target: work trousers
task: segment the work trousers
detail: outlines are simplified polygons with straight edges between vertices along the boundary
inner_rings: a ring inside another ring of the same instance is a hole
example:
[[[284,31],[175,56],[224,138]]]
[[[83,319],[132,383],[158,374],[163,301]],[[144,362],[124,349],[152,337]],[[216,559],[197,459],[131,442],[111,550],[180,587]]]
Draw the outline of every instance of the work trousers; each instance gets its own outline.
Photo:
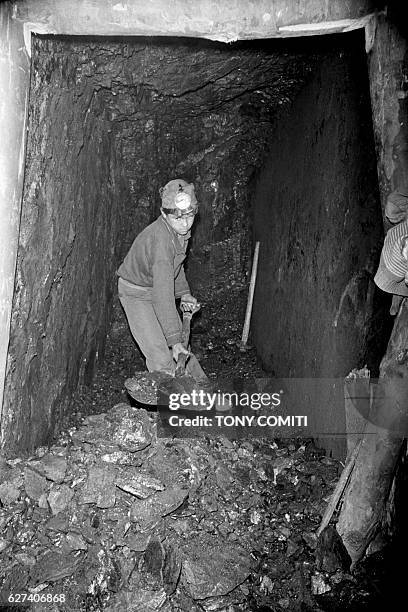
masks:
[[[124,309],[132,335],[139,347],[145,358],[148,371],[164,371],[174,376],[176,364],[173,359],[171,350],[168,346],[163,332],[154,310],[152,300],[152,289],[133,285],[119,278],[118,283],[118,292],[120,301]],[[195,356],[191,355],[187,362],[186,373],[198,379],[205,379],[206,376]],[[182,328],[182,324],[179,318],[180,331]]]

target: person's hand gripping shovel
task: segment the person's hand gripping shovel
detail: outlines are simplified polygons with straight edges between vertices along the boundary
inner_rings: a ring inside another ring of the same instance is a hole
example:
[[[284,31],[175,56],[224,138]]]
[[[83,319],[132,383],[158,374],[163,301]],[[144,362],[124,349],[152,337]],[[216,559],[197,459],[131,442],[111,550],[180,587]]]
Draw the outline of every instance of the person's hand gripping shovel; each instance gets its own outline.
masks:
[[[173,349],[173,354],[176,358],[176,364],[175,377],[180,377],[185,375],[186,363],[191,353],[189,351],[189,342],[191,326],[191,320],[194,314],[200,310],[200,304],[191,302],[185,301],[180,304],[180,307],[183,313],[182,326],[182,341],[181,346],[183,350],[178,350],[176,356]]]
[[[187,396],[191,397],[191,402],[184,402],[181,411],[206,410],[206,407],[193,402],[193,397],[197,397],[200,391],[209,392],[211,383],[206,379],[198,379],[186,373],[186,364],[191,354],[188,348],[189,344],[191,321],[193,315],[200,310],[200,305],[196,301],[192,302],[185,300],[180,305],[183,313],[182,326],[182,342],[173,346],[173,357],[176,361],[175,376],[162,372],[144,372],[136,373],[133,378],[125,380],[125,386],[130,396],[139,402],[152,405],[166,405],[170,396],[177,397],[184,395],[184,400]]]

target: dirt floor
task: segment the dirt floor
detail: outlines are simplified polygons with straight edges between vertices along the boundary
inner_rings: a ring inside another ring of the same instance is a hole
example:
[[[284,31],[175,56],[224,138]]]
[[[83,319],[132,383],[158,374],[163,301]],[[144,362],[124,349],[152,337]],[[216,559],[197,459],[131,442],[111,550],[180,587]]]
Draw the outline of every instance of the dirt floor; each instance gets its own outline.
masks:
[[[117,303],[114,323],[107,342],[105,361],[90,387],[82,389],[73,400],[73,409],[62,433],[50,448],[39,448],[32,458],[0,461],[0,610],[146,612],[154,611],[177,612],[265,612],[374,611],[388,606],[396,584],[395,565],[389,561],[390,548],[375,552],[351,572],[349,558],[331,526],[317,539],[315,533],[342,467],[340,463],[328,457],[309,439],[230,439],[224,436],[158,437],[156,411],[130,402],[123,381],[143,367]],[[198,288],[203,309],[194,324],[192,347],[210,378],[222,375],[226,378],[264,377],[253,350],[241,353],[239,345],[247,293],[246,283],[226,280],[221,290],[208,286]]]

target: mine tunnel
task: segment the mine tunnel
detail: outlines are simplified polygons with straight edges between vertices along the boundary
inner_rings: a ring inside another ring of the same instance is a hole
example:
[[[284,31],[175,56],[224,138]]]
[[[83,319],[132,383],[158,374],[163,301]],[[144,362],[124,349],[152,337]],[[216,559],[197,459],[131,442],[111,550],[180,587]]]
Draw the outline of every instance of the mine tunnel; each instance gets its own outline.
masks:
[[[406,65],[397,69],[405,48],[383,14],[375,17],[377,30],[359,26],[348,32],[335,10],[319,35],[297,36],[299,24],[287,26],[295,37],[235,36],[232,44],[194,35],[187,29],[184,36],[64,35],[64,29],[33,26],[28,6],[23,41],[30,31],[30,65],[22,191],[3,405],[0,465],[0,600],[16,604],[15,593],[29,593],[35,604],[53,603],[52,612],[124,611],[325,612],[384,610],[397,586],[395,538],[406,543],[406,461],[401,441],[372,437],[368,445],[349,437],[343,383],[350,372],[365,372],[376,378],[406,311],[402,307],[395,321],[390,315],[391,295],[381,291],[373,282],[388,224],[384,216],[385,193],[406,183],[403,165],[405,128],[386,87],[406,110]],[[210,435],[157,437],[156,411],[128,396],[124,381],[146,365],[132,337],[117,295],[117,270],[136,236],[160,215],[160,189],[176,176],[194,184],[198,205],[185,266],[191,289],[203,306],[192,322],[192,349],[211,381],[227,380],[233,389],[262,389],[274,379],[340,382],[341,405],[320,391],[313,396],[314,435],[274,439]],[[242,351],[241,338],[256,244],[260,244],[248,346]],[[361,499],[382,516],[358,528]],[[125,14],[128,6],[118,2],[112,10]],[[337,505],[326,515],[342,481]]]
[[[117,304],[115,272],[136,235],[159,215],[159,189],[174,176],[194,182],[199,199],[199,218],[195,225],[186,269],[192,287],[209,305],[222,302],[226,285],[236,291],[247,282],[255,240],[261,244],[251,328],[258,370],[270,376],[308,378],[343,377],[354,368],[368,367],[375,372],[385,348],[389,326],[386,312],[387,300],[372,284],[383,236],[364,39],[361,31],[345,35],[244,42],[227,45],[198,39],[131,38],[127,39],[35,36],[33,40],[26,165],[4,410],[13,424],[11,446],[32,450],[36,444],[46,442],[58,428],[79,385],[89,385],[103,360],[107,334],[123,315]],[[229,338],[221,336],[223,354],[232,352],[226,341],[237,341],[244,313],[232,307],[236,319]],[[200,341],[212,325],[220,325],[223,309],[212,308],[210,320],[202,316]],[[323,405],[321,419],[332,419],[332,431],[340,431],[343,415],[329,414]],[[222,359],[214,373],[240,377],[243,367],[222,372]],[[236,300],[247,299],[242,290]]]

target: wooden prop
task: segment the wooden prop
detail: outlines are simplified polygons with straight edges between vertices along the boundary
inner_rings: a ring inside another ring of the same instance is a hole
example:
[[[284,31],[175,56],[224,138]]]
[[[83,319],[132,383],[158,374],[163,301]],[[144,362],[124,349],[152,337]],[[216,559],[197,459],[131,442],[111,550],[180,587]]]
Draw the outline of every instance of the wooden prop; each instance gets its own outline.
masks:
[[[336,527],[354,564],[362,558],[368,546],[380,528],[384,515],[386,504],[391,488],[404,437],[407,437],[408,425],[408,300],[404,300],[395,321],[386,352],[380,367],[380,377],[372,398],[370,414],[365,431],[357,450],[354,464],[349,466],[345,476],[347,480],[343,496],[343,501]]]

